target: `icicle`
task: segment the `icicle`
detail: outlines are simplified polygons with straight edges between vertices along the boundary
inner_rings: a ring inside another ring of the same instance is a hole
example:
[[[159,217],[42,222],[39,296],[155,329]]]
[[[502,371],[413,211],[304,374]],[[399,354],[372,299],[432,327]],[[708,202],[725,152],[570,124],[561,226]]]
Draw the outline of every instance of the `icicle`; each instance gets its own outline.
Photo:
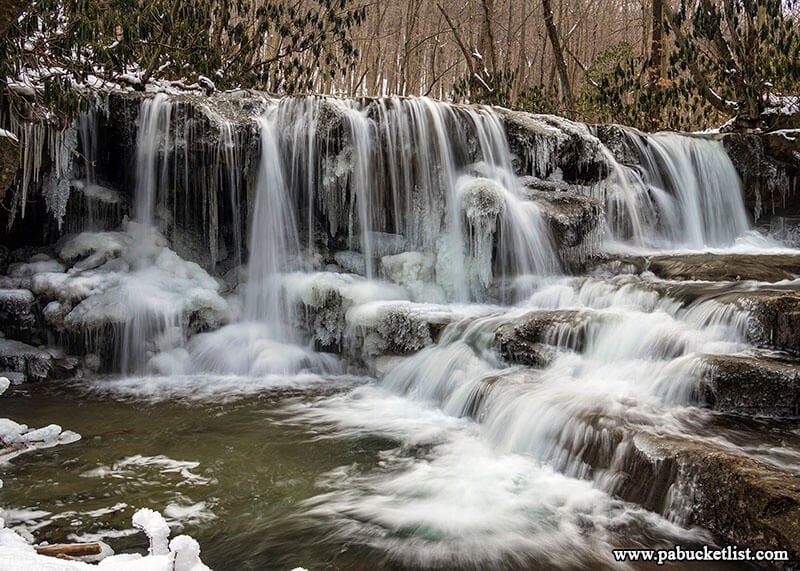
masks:
[[[59,229],[61,229],[70,196],[73,161],[78,145],[78,131],[75,121],[64,131],[50,130],[48,144],[51,161],[51,168],[42,190],[48,212],[56,219]]]

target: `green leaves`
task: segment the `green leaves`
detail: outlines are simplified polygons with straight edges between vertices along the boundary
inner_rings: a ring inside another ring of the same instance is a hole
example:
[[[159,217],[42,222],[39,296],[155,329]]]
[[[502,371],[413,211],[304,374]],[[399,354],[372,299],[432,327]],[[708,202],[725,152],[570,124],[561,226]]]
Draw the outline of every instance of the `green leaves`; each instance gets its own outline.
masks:
[[[121,81],[122,75],[137,71],[143,82],[160,79],[192,83],[201,75],[213,78],[218,88],[255,87],[282,93],[295,93],[321,87],[319,78],[339,76],[351,66],[358,54],[350,38],[350,32],[364,21],[367,9],[353,0],[309,0],[289,3],[285,0],[266,0],[257,6],[243,0],[40,0],[0,42],[0,78],[17,77],[25,69],[40,73],[56,68],[61,71],[58,80],[44,78],[41,103],[64,102],[66,85],[73,81],[82,83],[90,73],[111,81]]]

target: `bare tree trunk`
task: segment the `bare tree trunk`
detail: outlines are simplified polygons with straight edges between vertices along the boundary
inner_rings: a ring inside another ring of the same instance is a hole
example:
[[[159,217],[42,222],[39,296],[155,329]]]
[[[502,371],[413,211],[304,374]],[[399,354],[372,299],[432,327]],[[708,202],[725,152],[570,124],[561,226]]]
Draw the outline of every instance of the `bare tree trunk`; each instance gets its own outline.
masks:
[[[565,60],[557,29],[554,22],[554,18],[550,0],[542,0],[543,12],[544,19],[550,41],[554,54],[555,65],[557,69],[561,85],[562,97],[568,115],[572,115],[574,108],[574,102],[567,70],[566,60]]]
[[[483,12],[483,19],[481,28],[480,45],[480,50],[484,59],[484,65],[488,70],[490,74],[494,74],[497,70],[497,62],[494,33],[492,23],[492,17],[494,13],[494,0],[482,0],[481,4]]]
[[[648,70],[648,85],[651,97],[649,113],[650,130],[657,130],[660,126],[660,118],[659,109],[654,100],[655,93],[660,89],[663,54],[663,41],[662,37],[663,25],[663,0],[653,0],[652,9],[652,28],[649,63]]]

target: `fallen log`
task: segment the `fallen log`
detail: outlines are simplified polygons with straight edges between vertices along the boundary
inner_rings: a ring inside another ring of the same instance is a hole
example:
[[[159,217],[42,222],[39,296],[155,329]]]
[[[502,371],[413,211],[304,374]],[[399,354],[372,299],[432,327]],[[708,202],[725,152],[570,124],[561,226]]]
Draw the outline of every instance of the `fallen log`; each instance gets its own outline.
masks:
[[[99,543],[87,543],[85,544],[65,544],[41,546],[35,548],[38,554],[58,558],[71,558],[97,555],[101,554],[102,549]]]

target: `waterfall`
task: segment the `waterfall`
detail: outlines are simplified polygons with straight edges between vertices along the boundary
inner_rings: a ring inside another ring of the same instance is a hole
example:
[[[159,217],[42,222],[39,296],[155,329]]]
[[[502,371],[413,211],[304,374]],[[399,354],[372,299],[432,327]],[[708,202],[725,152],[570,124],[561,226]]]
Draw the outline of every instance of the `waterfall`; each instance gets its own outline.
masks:
[[[166,156],[169,151],[171,132],[171,114],[173,106],[166,94],[158,93],[151,99],[147,99],[142,102],[139,118],[139,128],[136,141],[136,182],[134,211],[137,221],[145,227],[153,226],[154,214],[159,187],[159,182],[166,185],[169,165],[169,161]]]
[[[258,121],[261,137],[261,153],[255,191],[255,200],[250,225],[248,277],[244,306],[246,319],[268,324],[277,340],[287,340],[293,337],[287,325],[290,321],[290,306],[281,292],[279,279],[280,274],[291,270],[291,264],[296,262],[300,252],[300,243],[294,213],[290,202],[291,194],[284,177],[281,156],[277,144],[277,133],[274,118],[261,116]]]
[[[281,414],[270,415],[313,440],[339,439],[329,458],[314,458],[313,483],[292,499],[292,516],[308,516],[311,533],[325,533],[325,543],[353,546],[357,564],[426,568],[612,568],[612,548],[705,544],[713,541],[678,509],[684,457],[652,454],[638,441],[688,444],[730,451],[737,445],[715,428],[739,419],[720,418],[712,359],[759,359],[750,336],[774,337],[747,313],[762,293],[765,313],[792,307],[791,284],[673,282],[657,277],[666,251],[733,247],[748,229],[739,180],[720,143],[694,136],[621,130],[622,150],[603,145],[585,124],[525,115],[529,122],[498,108],[444,104],[425,98],[338,99],[320,96],[274,99],[250,94],[227,110],[160,95],[141,99],[137,129],[132,219],[115,232],[86,231],[58,246],[59,260],[41,259],[53,272],[36,273],[29,288],[68,334],[93,338],[96,355],[114,343],[114,366],[130,379],[104,379],[104,391],[221,400],[218,426],[228,426],[228,401],[264,393]],[[83,193],[98,193],[104,178],[94,158],[103,153],[97,118],[91,111],[79,117],[77,129],[84,152]],[[645,253],[593,260],[605,231],[604,246]],[[577,276],[564,250],[583,258]]]
[[[358,224],[361,236],[360,242],[361,250],[365,260],[365,275],[369,280],[375,277],[375,264],[374,259],[375,247],[372,235],[372,231],[375,226],[376,209],[373,205],[372,196],[376,170],[372,156],[375,145],[374,130],[374,125],[366,116],[365,112],[355,107],[343,106],[345,118],[350,137],[352,147],[351,154],[352,167],[349,181],[351,192],[354,196],[358,215]],[[350,227],[354,226],[351,221]]]
[[[371,102],[312,97],[280,100],[274,121],[281,160],[300,223],[305,222],[307,251],[319,251],[318,222],[327,222],[328,242],[346,238],[348,249],[357,251],[339,258],[353,262],[369,280],[381,276],[382,257],[413,251],[437,257],[435,281],[448,298],[459,301],[482,300],[494,278],[512,278],[521,273],[548,274],[558,270],[557,257],[541,213],[525,196],[511,164],[511,156],[501,122],[489,108],[456,107],[424,98],[414,99],[388,98]],[[469,179],[479,186],[481,180],[490,180],[497,200],[503,204],[499,211],[482,213],[476,208],[487,195],[469,197]],[[467,213],[465,200],[471,205],[471,213]]]
[[[695,249],[730,246],[750,228],[742,197],[741,181],[721,142],[698,137],[668,133],[644,134],[630,130],[624,130],[626,143],[632,147],[639,161],[637,166],[622,166],[607,152],[613,171],[612,181],[616,188],[609,197],[608,208],[613,233],[617,239],[628,239],[638,246]]]

